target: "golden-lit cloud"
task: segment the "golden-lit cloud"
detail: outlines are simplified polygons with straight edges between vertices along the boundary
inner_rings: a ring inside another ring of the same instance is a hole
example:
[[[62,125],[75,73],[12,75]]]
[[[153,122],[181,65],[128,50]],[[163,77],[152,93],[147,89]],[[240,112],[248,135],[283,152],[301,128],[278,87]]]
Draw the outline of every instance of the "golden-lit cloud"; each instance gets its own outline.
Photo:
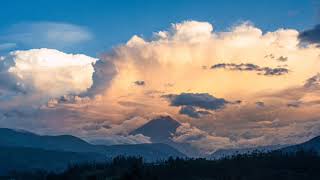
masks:
[[[315,45],[301,46],[299,39],[299,31],[292,29],[281,29],[271,32],[265,32],[248,22],[237,25],[224,32],[216,32],[209,22],[186,21],[171,26],[168,30],[156,32],[152,38],[148,40],[135,35],[127,43],[115,47],[111,52],[107,52],[93,65],[94,69],[69,68],[54,72],[64,77],[69,77],[76,82],[70,87],[74,93],[69,93],[68,89],[59,90],[61,97],[52,97],[50,101],[40,107],[40,112],[35,119],[42,119],[44,129],[52,129],[56,132],[69,132],[91,139],[118,135],[123,143],[123,138],[137,138],[129,136],[130,131],[144,124],[155,116],[167,114],[181,122],[182,126],[178,128],[173,140],[177,142],[189,143],[207,153],[223,147],[248,146],[298,142],[319,134],[320,124],[318,118],[320,97],[318,84],[319,78],[315,75],[319,72],[320,64],[320,49]],[[32,83],[39,89],[46,89],[45,84],[40,83],[46,79],[55,80],[43,74],[36,75],[34,80],[43,79]],[[148,137],[136,137],[143,142],[148,142]],[[10,117],[4,117],[1,122],[6,123]],[[89,58],[90,62],[95,62],[94,58]],[[62,83],[69,85],[69,80]],[[47,114],[55,114],[49,118]],[[90,69],[89,73],[83,72]]]
[[[250,97],[255,93],[259,93],[263,91],[277,91],[292,86],[303,84],[305,80],[318,72],[319,64],[319,49],[314,47],[301,48],[299,46],[298,31],[289,29],[280,29],[276,31],[264,33],[259,29],[248,23],[245,23],[231,28],[229,32],[214,32],[211,24],[203,22],[187,21],[180,24],[175,24],[167,31],[163,31],[156,33],[154,39],[147,41],[137,36],[130,39],[127,44],[117,48],[113,58],[117,68],[118,72],[114,79],[111,87],[108,91],[111,95],[113,91],[118,93],[131,87],[133,82],[137,80],[143,80],[146,85],[143,91],[150,90],[156,90],[168,93],[195,92],[203,93],[204,92],[215,95],[219,97],[225,97],[236,98],[246,96]],[[267,73],[271,70],[282,68],[288,71],[277,77],[261,76],[257,73],[253,73],[249,71],[229,71],[221,69],[214,70],[210,67],[219,63],[242,64],[251,64],[259,67],[259,71],[264,71],[261,73]],[[288,61],[281,61],[277,60],[285,57]],[[268,72],[262,68],[269,68]],[[271,54],[274,58],[267,56]],[[138,91],[141,89],[134,88]]]

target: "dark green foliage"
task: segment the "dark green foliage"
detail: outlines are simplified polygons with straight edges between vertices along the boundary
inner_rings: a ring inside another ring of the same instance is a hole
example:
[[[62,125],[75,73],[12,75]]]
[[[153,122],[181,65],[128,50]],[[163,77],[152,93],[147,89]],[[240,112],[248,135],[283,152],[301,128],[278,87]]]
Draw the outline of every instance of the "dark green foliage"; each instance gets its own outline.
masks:
[[[26,174],[18,173],[11,175],[16,179],[33,179],[62,180],[66,179],[89,180],[103,180],[107,179],[122,180],[160,180],[164,179],[168,180],[172,179],[191,180],[205,180],[209,179],[218,180],[273,180],[279,179],[284,180],[316,180],[320,179],[320,158],[314,151],[307,152],[299,151],[299,152],[287,154],[279,152],[265,153],[255,153],[248,155],[239,155],[228,158],[217,160],[195,159],[170,158],[166,161],[155,163],[149,163],[143,162],[143,159],[138,157],[115,157],[112,162],[108,163],[87,164],[71,166],[64,172],[59,174],[39,172]]]

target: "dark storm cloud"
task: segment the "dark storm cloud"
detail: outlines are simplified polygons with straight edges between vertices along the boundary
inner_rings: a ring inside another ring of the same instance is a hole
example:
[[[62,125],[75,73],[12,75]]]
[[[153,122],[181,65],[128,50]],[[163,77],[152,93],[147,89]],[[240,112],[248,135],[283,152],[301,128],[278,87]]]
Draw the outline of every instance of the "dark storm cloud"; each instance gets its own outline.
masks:
[[[320,77],[320,73],[317,73],[317,74],[313,76],[306,80],[306,84],[305,82],[304,86],[306,88],[319,87]]]
[[[281,57],[277,58],[278,61],[285,62],[288,60],[288,57],[283,56],[279,56]]]
[[[299,36],[298,37],[301,43],[316,44],[319,46],[320,46],[320,24],[319,24],[314,27],[314,28],[300,32]]]
[[[181,108],[179,112],[181,114],[183,114],[193,118],[200,118],[201,116],[211,114],[209,111],[197,110],[195,107],[191,106],[185,106],[181,107]]]
[[[232,71],[250,71],[257,72],[258,75],[273,76],[277,76],[286,74],[290,71],[288,69],[284,68],[275,68],[265,67],[261,67],[257,65],[249,63],[243,63],[239,64],[229,63],[221,63],[211,66],[211,69],[224,69]]]
[[[265,54],[264,58],[273,59],[274,59],[281,62],[286,62],[288,59],[289,58],[285,56],[281,56],[277,58],[274,56],[276,55],[270,54],[266,55]]]
[[[191,106],[205,109],[212,110],[217,110],[222,108],[229,102],[222,98],[217,98],[207,93],[182,93],[178,95],[172,94],[162,96],[170,100],[172,106]]]
[[[144,86],[145,85],[145,81],[139,80],[137,81],[134,82],[134,83],[139,86]]]
[[[107,58],[102,58],[93,65],[95,70],[93,74],[93,83],[92,85],[84,95],[87,96],[95,96],[96,94],[100,94],[104,92],[109,86],[113,78],[117,73],[116,67],[115,66],[113,62]]]
[[[272,54],[269,54],[267,55],[263,58],[267,58],[274,59],[276,57]]]
[[[184,106],[180,109],[179,113],[182,114],[186,115],[190,117],[196,118],[200,118],[200,115],[193,106]]]

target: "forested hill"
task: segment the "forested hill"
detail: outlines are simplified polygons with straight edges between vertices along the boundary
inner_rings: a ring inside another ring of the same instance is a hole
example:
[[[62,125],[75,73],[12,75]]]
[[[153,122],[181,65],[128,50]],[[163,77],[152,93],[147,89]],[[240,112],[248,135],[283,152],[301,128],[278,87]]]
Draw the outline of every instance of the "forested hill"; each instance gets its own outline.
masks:
[[[128,157],[116,157],[111,163],[91,164],[87,164],[69,167],[64,173],[57,174],[40,172],[30,173],[20,173],[12,174],[9,178],[17,179],[50,180],[68,180],[72,179],[83,180],[91,179],[96,180],[104,179],[125,180],[160,180],[164,179],[169,180],[212,180],[279,180],[320,180],[320,158],[316,153],[299,151],[294,154],[284,154],[279,152],[265,153],[255,153],[248,155],[239,155],[218,160],[169,158],[168,160],[160,163],[144,163],[142,158]]]

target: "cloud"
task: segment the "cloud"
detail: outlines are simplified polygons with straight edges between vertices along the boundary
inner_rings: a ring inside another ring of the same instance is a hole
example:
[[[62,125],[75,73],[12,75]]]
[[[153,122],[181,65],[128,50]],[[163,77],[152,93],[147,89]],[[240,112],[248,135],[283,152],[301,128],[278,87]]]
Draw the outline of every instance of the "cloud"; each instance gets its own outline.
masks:
[[[256,101],[258,102],[255,102],[256,106],[259,107],[265,107],[265,103],[260,101]]]
[[[73,68],[66,62],[58,69],[50,69],[50,71],[35,71],[39,66],[29,62],[26,56],[16,56],[22,58],[15,58],[11,55],[1,61],[0,126],[35,130],[44,133],[68,133],[91,139],[118,136],[127,137],[129,132],[159,115],[170,115],[181,123],[188,123],[181,132],[176,134],[176,141],[189,143],[205,152],[210,152],[221,147],[242,147],[287,143],[297,143],[320,134],[319,111],[320,89],[316,75],[319,71],[320,63],[319,59],[320,49],[312,45],[300,47],[299,32],[293,29],[280,29],[269,32],[264,32],[250,23],[245,23],[232,27],[226,31],[217,31],[209,22],[185,21],[173,25],[166,30],[154,33],[153,37],[146,39],[135,35],[125,43],[118,46],[102,55],[96,62]],[[211,70],[207,67],[218,64],[238,70]],[[80,61],[77,55],[72,56],[61,52],[67,59]],[[297,108],[287,107],[291,102],[301,102]],[[15,64],[26,65],[32,73],[25,73],[25,69]],[[143,81],[147,84],[142,87],[133,82]],[[43,98],[42,105],[33,103]],[[74,77],[84,77],[81,81]],[[9,72],[10,67],[15,71]],[[22,72],[23,78],[18,77]],[[17,86],[17,82],[24,85]],[[16,107],[11,109],[12,104]]]
[[[298,35],[300,42],[301,40],[301,43],[313,44],[317,44],[319,47],[320,39],[320,25],[316,25],[314,28],[310,29],[300,32],[299,37]]]
[[[218,149],[225,147],[231,147],[232,143],[229,138],[225,137],[220,137],[213,134],[208,133],[198,128],[193,126],[188,123],[182,123],[176,130],[175,134],[172,136],[173,141],[183,143],[188,143],[200,149],[201,152],[205,154],[209,154],[213,152]]]
[[[139,80],[141,81],[135,81],[134,83],[139,86],[144,86],[145,85],[145,81]]]
[[[31,49],[33,50],[17,51],[12,52],[0,62],[0,73],[2,76],[0,79],[0,84],[7,87],[8,90],[30,95],[35,94],[40,94],[46,97],[57,97],[69,94],[80,94],[88,90],[93,83],[92,76],[94,72],[93,64],[98,60],[89,56],[78,54],[74,55],[72,54],[68,54],[52,49]]]
[[[288,60],[288,57],[283,56],[279,56],[281,57],[277,58],[278,61],[285,62]]]
[[[178,95],[171,94],[162,96],[170,100],[172,106],[193,106],[205,109],[211,110],[215,110],[223,108],[228,102],[225,99],[221,98],[217,98],[207,93],[182,93]]]
[[[0,51],[3,51],[12,49],[16,47],[16,43],[3,43],[1,44],[0,42]]]
[[[57,48],[62,49],[60,48],[70,47],[93,39],[93,35],[91,33],[87,28],[72,24],[67,23],[55,22],[28,22],[16,24],[9,28],[6,33],[0,36],[0,41],[6,41],[13,42],[19,46],[35,48],[40,48],[44,47],[49,48]]]
[[[317,115],[310,113],[316,111],[313,107],[291,108],[286,105],[296,98],[296,94],[289,98],[283,93],[277,97],[276,93],[283,91],[290,91],[291,87],[303,86],[304,81],[319,71],[314,64],[319,65],[319,49],[312,47],[301,48],[299,44],[298,31],[291,29],[281,29],[271,32],[264,32],[250,24],[246,23],[236,26],[225,32],[215,32],[213,26],[206,28],[208,23],[199,24],[188,21],[179,23],[179,27],[189,28],[193,26],[200,26],[191,30],[192,34],[174,25],[166,31],[156,32],[154,38],[147,40],[135,35],[127,43],[115,49],[113,56],[118,72],[106,94],[112,96],[125,97],[135,102],[143,103],[145,106],[158,104],[148,112],[164,112],[172,114],[180,121],[188,121],[193,127],[197,127],[212,136],[192,143],[196,146],[201,147],[201,143],[206,144],[212,144],[209,149],[215,149],[214,137],[221,137],[226,143],[221,146],[240,146],[265,145],[284,142],[297,142],[307,138],[310,134],[298,135],[306,122],[310,122]],[[222,71],[212,71],[204,70],[203,67],[209,67],[216,64],[233,64],[232,68],[238,68],[238,70]],[[143,89],[131,86],[136,79],[142,79],[149,83]],[[211,114],[198,116],[199,109],[218,110]],[[230,103],[222,103],[218,106],[209,105],[215,97]],[[156,90],[164,93],[157,96],[146,97],[145,92]],[[199,100],[205,96],[201,94],[212,94],[216,95],[203,101]],[[182,102],[177,98],[183,93],[188,94],[186,99]],[[243,100],[241,104],[226,106],[239,99]],[[272,54],[274,61],[265,58],[266,54]],[[160,98],[165,96],[170,104],[165,104]],[[196,122],[184,116],[199,117]],[[255,73],[245,73],[239,70],[250,70]],[[131,107],[137,114],[140,106],[136,108]],[[289,137],[290,133],[296,134],[296,137]],[[197,100],[195,104],[189,98]],[[263,109],[261,105],[260,100],[264,104]],[[197,32],[201,38],[197,39]],[[175,85],[169,87],[169,83]],[[175,102],[176,98],[180,101]]]
[[[220,97],[231,96],[239,91],[242,95],[260,92],[270,88],[274,84],[272,90],[276,91],[285,87],[295,85],[303,81],[312,74],[318,72],[312,63],[318,59],[316,49],[311,47],[305,49],[298,47],[298,31],[290,29],[280,29],[276,31],[263,33],[262,31],[251,24],[246,23],[232,28],[226,32],[215,32],[213,26],[205,22],[186,21],[178,24],[173,25],[166,31],[156,32],[154,38],[146,40],[138,36],[134,36],[124,45],[118,47],[112,53],[112,58],[118,71],[117,75],[113,81],[112,88],[119,93],[124,89],[132,88],[132,83],[138,79],[142,79],[149,84],[145,90],[157,90],[165,92],[178,93],[190,91],[196,93],[206,92]],[[241,73],[241,71],[203,71],[202,67],[206,67],[222,63],[227,64],[242,65],[248,64],[256,66],[255,73]],[[273,54],[275,58],[283,57],[288,59],[285,63],[279,60],[275,61],[269,61],[263,57],[267,54]],[[299,59],[306,58],[310,59],[302,68]],[[300,70],[308,67],[311,71],[308,72]],[[235,82],[241,82],[241,86],[234,86]],[[170,88],[165,84],[175,84]],[[192,25],[192,32],[187,31]],[[252,84],[257,84],[253,89]],[[254,53],[251,49],[255,49]],[[133,88],[135,92],[137,88]]]
[[[302,102],[296,101],[295,102],[291,102],[286,105],[289,107],[291,107],[298,108]]]
[[[192,106],[182,106],[179,112],[180,114],[184,114],[190,117],[195,118],[199,118],[203,116],[204,115],[212,114],[208,111],[198,110],[194,107]]]
[[[156,38],[158,38],[161,40],[168,40],[178,42],[187,41],[191,43],[191,44],[200,42],[205,41],[211,38],[212,37],[212,33],[213,28],[211,24],[206,22],[190,21],[186,21],[182,23],[172,24],[171,31],[161,31],[155,34]],[[134,43],[135,42],[129,41],[130,43]]]
[[[219,63],[221,64],[216,64],[212,66],[211,65],[211,69],[224,69],[234,71],[253,71],[257,72],[258,75],[273,76],[277,76],[286,74],[290,71],[288,69],[284,68],[275,68],[265,67],[261,67],[257,65],[249,63],[243,64],[223,63]],[[285,58],[281,56],[279,60],[280,61],[286,61],[287,58]]]
[[[317,73],[317,74],[307,79],[304,85],[305,88],[308,88],[319,87],[320,83],[320,73]]]
[[[98,145],[110,145],[127,144],[142,144],[151,143],[150,137],[145,136],[141,134],[136,134],[138,135],[119,136],[116,135],[105,137],[102,139],[98,139],[90,140],[91,143]]]
[[[213,114],[209,111],[214,111],[222,109],[228,104],[239,104],[242,102],[239,100],[233,102],[229,102],[222,98],[217,98],[207,93],[182,93],[178,95],[172,94],[162,95],[161,97],[165,98],[169,100],[171,106],[178,106],[182,108],[179,111],[180,114],[183,114],[193,118],[200,118],[207,115]]]
[[[110,85],[112,80],[117,73],[116,67],[112,61],[112,59],[104,58],[98,61],[93,65],[94,69],[94,72],[92,77],[93,81],[93,83],[92,85],[84,95],[86,95],[92,97],[97,95],[102,94],[108,89]]]
[[[110,127],[111,134],[114,134],[127,135],[134,130],[143,125],[147,122],[147,120],[143,118],[139,117],[134,117],[129,119],[128,119],[124,121],[120,124],[111,124]]]

